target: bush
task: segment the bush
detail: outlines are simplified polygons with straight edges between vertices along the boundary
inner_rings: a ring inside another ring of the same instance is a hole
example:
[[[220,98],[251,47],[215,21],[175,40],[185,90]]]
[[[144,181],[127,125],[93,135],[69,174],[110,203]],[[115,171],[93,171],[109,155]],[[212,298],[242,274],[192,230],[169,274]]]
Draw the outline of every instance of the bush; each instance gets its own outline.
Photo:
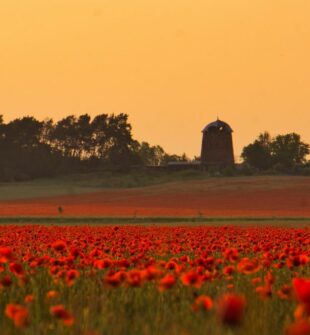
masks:
[[[227,177],[231,177],[236,175],[236,169],[232,166],[228,166],[224,168],[223,167],[222,172],[221,170],[223,176]]]
[[[249,165],[244,163],[244,164],[239,165],[238,170],[237,169],[238,173],[238,174],[247,176],[251,176],[257,174],[257,169],[256,169],[253,167]]]

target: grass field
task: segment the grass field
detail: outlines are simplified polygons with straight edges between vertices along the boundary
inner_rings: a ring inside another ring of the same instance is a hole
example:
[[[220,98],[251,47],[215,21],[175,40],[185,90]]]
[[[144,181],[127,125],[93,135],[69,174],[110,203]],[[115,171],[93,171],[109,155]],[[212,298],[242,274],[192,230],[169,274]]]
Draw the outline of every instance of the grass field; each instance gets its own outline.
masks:
[[[193,227],[201,225],[208,226],[217,226],[215,227],[236,225],[240,227],[290,227],[297,228],[310,227],[310,218],[302,217],[293,218],[295,217],[276,217],[272,218],[266,217],[253,217],[249,218],[245,217],[237,217],[233,218],[223,217],[198,217],[194,218],[188,217],[68,217],[64,216],[60,217],[35,217],[0,217],[0,225],[30,225],[73,226],[81,226],[85,225],[92,226],[108,226],[112,225],[125,226],[139,225],[140,226],[177,226],[188,225]]]
[[[149,225],[66,225],[61,224],[29,225],[0,225],[0,283],[1,289],[0,312],[1,334],[50,334],[113,335],[166,334],[263,335],[285,334],[292,335],[309,334],[310,276],[309,257],[310,231],[309,226],[283,226],[279,221],[276,227],[268,222],[261,226],[248,222],[225,222],[209,224]],[[304,326],[304,332],[298,332]]]
[[[195,171],[166,172],[162,171],[157,172],[147,171],[139,171],[135,172],[127,173],[105,172],[99,173],[100,172],[91,173],[77,174],[59,177],[43,179],[38,179],[22,182],[18,182],[0,183],[0,201],[35,198],[68,195],[74,195],[84,193],[89,193],[107,190],[116,189],[137,188],[174,182],[190,180],[202,180],[208,178],[205,174]]]

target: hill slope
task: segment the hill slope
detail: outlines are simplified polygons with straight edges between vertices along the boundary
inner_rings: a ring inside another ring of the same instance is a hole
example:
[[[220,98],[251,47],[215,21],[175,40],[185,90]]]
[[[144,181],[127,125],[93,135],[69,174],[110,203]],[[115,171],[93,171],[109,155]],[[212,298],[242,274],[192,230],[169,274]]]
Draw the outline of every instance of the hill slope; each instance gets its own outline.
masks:
[[[277,216],[310,217],[310,177],[271,176],[265,177],[254,177],[214,178],[187,180],[137,188],[120,188],[114,189],[108,188],[90,192],[95,188],[86,187],[78,194],[66,194],[62,191],[56,196],[57,188],[52,192],[52,196],[36,196],[25,199],[0,200],[0,216],[57,216],[59,205],[63,208],[63,215],[68,216],[202,216],[236,217],[243,216],[254,216],[258,217]]]

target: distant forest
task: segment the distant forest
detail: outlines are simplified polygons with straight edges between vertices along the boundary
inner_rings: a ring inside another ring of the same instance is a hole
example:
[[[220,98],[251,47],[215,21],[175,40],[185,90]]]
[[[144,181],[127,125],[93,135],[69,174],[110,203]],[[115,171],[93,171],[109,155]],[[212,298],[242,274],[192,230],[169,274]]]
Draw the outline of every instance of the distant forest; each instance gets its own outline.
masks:
[[[41,122],[30,116],[16,119],[8,123],[2,122],[4,117],[0,116],[0,181],[13,181],[26,180],[41,177],[49,177],[66,174],[108,169],[107,170],[127,171],[132,167],[164,164],[175,161],[187,161],[187,156],[169,155],[159,146],[152,146],[146,142],[140,143],[132,137],[132,128],[128,120],[128,115],[124,114],[114,115],[100,114],[93,118],[86,114],[78,117],[70,115],[55,123],[50,119]]]
[[[55,123],[51,118],[41,122],[30,116],[16,119],[6,124],[0,114],[0,181],[20,181],[43,177],[51,177],[68,174],[101,171],[112,171],[125,172],[148,165],[165,165],[171,162],[185,162],[189,161],[185,154],[181,156],[167,154],[161,146],[157,145],[153,146],[146,142],[139,142],[133,138],[131,125],[128,121],[128,114],[101,114],[91,118],[87,113],[78,117],[70,115]],[[266,132],[259,135],[255,141],[244,147],[241,156],[243,163],[238,165],[234,168],[229,167],[221,171],[209,169],[209,174],[221,175],[250,174],[277,174],[282,173],[310,175],[310,164],[307,158],[310,152],[309,144],[302,142],[300,135],[293,133],[272,137]]]

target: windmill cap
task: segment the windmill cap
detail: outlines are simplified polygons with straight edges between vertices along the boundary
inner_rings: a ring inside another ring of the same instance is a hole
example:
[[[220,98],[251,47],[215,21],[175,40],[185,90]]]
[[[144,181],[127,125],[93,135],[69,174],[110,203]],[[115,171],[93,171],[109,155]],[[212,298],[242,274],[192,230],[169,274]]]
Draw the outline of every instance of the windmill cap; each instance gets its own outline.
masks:
[[[211,128],[215,128],[219,129],[222,128],[230,132],[233,132],[232,128],[226,123],[218,119],[217,120],[213,122],[208,124],[202,131],[203,132],[208,132]]]

